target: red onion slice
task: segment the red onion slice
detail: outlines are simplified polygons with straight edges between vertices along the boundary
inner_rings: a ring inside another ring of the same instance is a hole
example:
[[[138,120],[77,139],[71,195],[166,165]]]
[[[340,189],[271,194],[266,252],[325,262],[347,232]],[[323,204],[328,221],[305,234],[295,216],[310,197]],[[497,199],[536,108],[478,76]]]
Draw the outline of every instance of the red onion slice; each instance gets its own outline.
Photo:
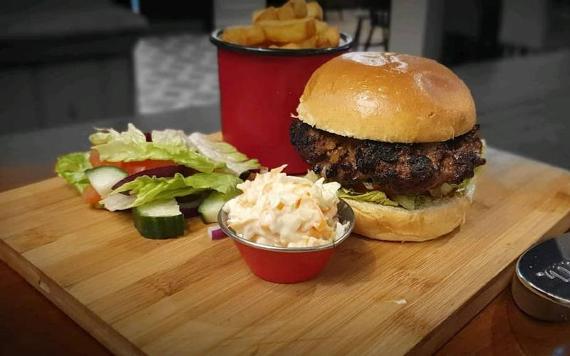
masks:
[[[211,239],[212,240],[219,240],[223,239],[227,237],[221,228],[217,224],[215,225],[210,226],[207,228],[208,234],[208,235]]]
[[[199,215],[198,211],[196,207],[188,207],[180,206],[180,210],[184,216],[185,218],[189,218],[194,217]]]
[[[194,217],[199,215],[198,208],[204,199],[205,195],[201,193],[189,195],[188,196],[176,197],[177,202],[185,218],[189,218]]]

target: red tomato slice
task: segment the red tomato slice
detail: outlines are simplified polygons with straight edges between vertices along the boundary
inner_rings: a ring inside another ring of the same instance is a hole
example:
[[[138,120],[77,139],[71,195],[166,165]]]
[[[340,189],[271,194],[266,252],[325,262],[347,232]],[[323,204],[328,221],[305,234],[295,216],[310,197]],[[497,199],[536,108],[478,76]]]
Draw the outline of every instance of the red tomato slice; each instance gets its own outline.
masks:
[[[130,162],[122,162],[122,168],[130,175],[146,170],[156,168],[169,166],[176,165],[176,163],[172,161],[168,160],[144,160],[146,161]]]
[[[115,162],[101,161],[100,158],[98,151],[94,149],[90,150],[90,154],[89,158],[90,162],[93,167],[106,166],[113,166],[117,167],[122,168],[123,163],[121,162]]]
[[[168,160],[147,160],[143,161],[123,162],[115,162],[101,161],[98,151],[93,148],[90,152],[89,160],[93,167],[106,166],[115,166],[123,169],[130,175],[146,170],[156,168],[168,166],[176,165],[176,163],[172,161]]]
[[[89,160],[90,162],[93,167],[96,167],[101,166],[101,162],[99,154],[97,150],[93,149],[90,151]]]
[[[88,203],[91,205],[96,205],[101,199],[101,197],[91,185],[88,185],[83,192],[83,199]]]

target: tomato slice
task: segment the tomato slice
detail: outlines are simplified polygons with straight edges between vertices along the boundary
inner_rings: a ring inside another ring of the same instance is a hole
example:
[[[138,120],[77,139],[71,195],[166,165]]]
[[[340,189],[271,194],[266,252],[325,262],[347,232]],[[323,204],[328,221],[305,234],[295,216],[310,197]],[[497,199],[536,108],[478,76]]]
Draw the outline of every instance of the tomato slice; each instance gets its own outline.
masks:
[[[121,162],[115,162],[101,161],[100,156],[97,150],[93,148],[90,152],[89,159],[90,162],[93,167],[106,166],[113,166],[117,167],[122,168],[123,163]]]
[[[93,149],[90,152],[89,160],[93,167],[106,166],[115,166],[123,169],[130,175],[138,173],[145,170],[162,167],[176,165],[175,161],[167,160],[150,160],[127,162],[114,162],[102,161],[99,154],[97,150]]]
[[[148,159],[144,161],[128,162],[115,162],[101,161],[98,150],[92,149],[89,155],[89,161],[93,167],[108,166],[113,166],[121,168],[125,170],[129,175],[141,172],[150,169],[170,166],[174,166],[177,164],[173,161],[167,160],[162,160]]]
[[[89,160],[92,166],[95,167],[101,166],[101,162],[99,154],[97,150],[93,149],[90,152],[89,156]]]
[[[176,163],[172,161],[168,160],[144,160],[146,161],[130,162],[122,162],[122,168],[130,175],[146,170],[151,169],[162,167],[171,166],[176,165]]]
[[[83,192],[83,198],[88,204],[92,205],[96,205],[101,199],[101,197],[94,188],[90,185],[88,185]]]

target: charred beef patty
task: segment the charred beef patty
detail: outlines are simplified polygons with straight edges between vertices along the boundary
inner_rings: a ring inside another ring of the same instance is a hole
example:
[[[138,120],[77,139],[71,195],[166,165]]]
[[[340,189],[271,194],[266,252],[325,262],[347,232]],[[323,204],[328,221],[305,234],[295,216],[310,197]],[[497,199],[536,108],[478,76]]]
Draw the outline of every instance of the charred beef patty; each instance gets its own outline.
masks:
[[[481,157],[482,143],[479,137],[477,124],[472,130],[465,134],[444,142],[408,144],[363,140],[336,135],[313,127],[295,118],[290,130],[290,139],[304,160],[310,164],[315,172],[330,180],[339,182],[342,186],[356,191],[379,190],[391,195],[426,193],[429,190],[440,186],[444,183],[459,184],[465,179],[473,177],[475,168],[486,163]]]

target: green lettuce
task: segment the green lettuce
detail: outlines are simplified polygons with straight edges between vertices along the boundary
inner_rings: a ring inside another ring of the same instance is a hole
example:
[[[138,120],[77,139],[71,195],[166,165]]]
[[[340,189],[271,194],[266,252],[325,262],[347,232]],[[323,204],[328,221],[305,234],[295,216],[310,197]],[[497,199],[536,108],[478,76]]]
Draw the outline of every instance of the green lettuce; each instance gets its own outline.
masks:
[[[137,129],[133,124],[129,123],[126,131],[122,132],[119,132],[113,129],[96,129],[98,131],[89,136],[90,143],[95,146],[110,143],[114,141],[121,141],[125,143],[137,143],[146,142],[146,137],[143,132]]]
[[[188,136],[188,141],[203,155],[217,162],[223,162],[229,171],[239,176],[242,173],[246,171],[260,168],[259,162],[255,159],[250,159],[245,155],[240,152],[233,146],[225,142],[212,140],[207,135],[200,133],[193,133]]]
[[[467,187],[471,184],[472,178],[465,178],[461,183],[457,184],[448,183],[444,183],[440,186],[434,189],[429,190],[429,195],[434,198],[441,198],[453,194],[462,194],[466,192]]]
[[[466,194],[472,181],[472,178],[468,178],[458,184],[451,184],[445,183],[435,189],[430,190],[428,194],[397,195],[390,198],[383,191],[369,191],[365,193],[357,193],[343,188],[339,191],[338,195],[340,198],[379,204],[386,206],[401,207],[408,210],[418,209],[434,203],[435,199],[453,195],[462,195]]]
[[[415,210],[430,204],[433,202],[433,198],[428,195],[419,194],[415,195],[396,195],[393,199],[397,202],[399,206],[404,208],[408,210]]]
[[[189,148],[186,134],[180,130],[166,129],[164,130],[153,130],[151,134],[153,146],[154,145],[157,147],[162,148],[169,151],[180,149],[180,154]]]
[[[358,193],[342,188],[344,189],[340,189],[338,194],[339,198],[354,200],[358,201],[367,202],[389,206],[398,206],[399,204],[393,200],[389,199],[385,193],[380,191],[369,191],[365,193]]]
[[[456,193],[464,193],[472,182],[473,178],[468,178],[464,180],[459,184],[455,185],[455,187],[454,188]],[[478,166],[475,170],[475,174],[477,174],[477,168],[479,168]]]
[[[127,131],[122,132],[118,132],[112,129],[100,130],[89,137],[94,149],[98,151],[101,160],[113,162],[122,162],[152,160],[171,160],[177,163],[194,169],[200,172],[210,173],[225,166],[223,162],[215,162],[204,155],[197,152],[186,142],[186,137],[182,131],[174,130],[153,131],[153,142],[147,142],[144,133],[129,123]]]
[[[128,192],[136,198],[126,206],[122,205],[123,208],[129,208],[139,206],[151,202],[159,200],[165,200],[194,194],[209,190],[220,192],[229,198],[240,193],[235,186],[243,181],[234,175],[222,173],[197,173],[191,176],[185,177],[178,173],[173,177],[163,178],[159,178],[144,176],[139,177],[132,181],[122,185],[111,193],[110,197],[123,192]],[[108,201],[114,201],[113,199]]]
[[[58,157],[55,167],[55,172],[69,184],[73,186],[81,193],[83,192],[85,188],[89,185],[89,180],[84,172],[92,167],[89,161],[89,154],[86,152],[74,152]]]
[[[425,195],[399,195],[389,198],[383,191],[369,191],[365,193],[357,193],[345,189],[341,189],[338,194],[340,198],[373,203],[383,205],[385,206],[400,207],[404,208],[408,210],[413,210],[430,203],[433,199],[429,196]]]

